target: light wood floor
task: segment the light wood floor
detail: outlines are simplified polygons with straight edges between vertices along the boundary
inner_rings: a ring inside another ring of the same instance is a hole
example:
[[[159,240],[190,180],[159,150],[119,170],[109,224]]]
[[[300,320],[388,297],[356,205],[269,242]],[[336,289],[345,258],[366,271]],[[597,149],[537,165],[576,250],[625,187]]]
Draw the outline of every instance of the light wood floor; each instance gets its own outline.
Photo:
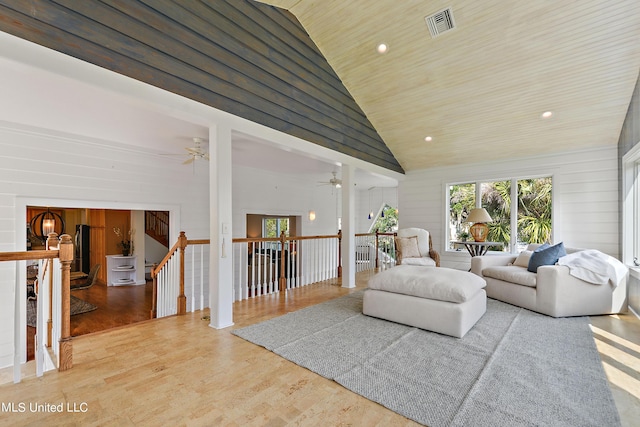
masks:
[[[0,384],[0,403],[26,406],[25,413],[0,413],[0,425],[185,425],[264,426],[309,425],[403,426],[415,423],[345,389],[258,346],[249,343],[231,334],[232,329],[249,325],[364,288],[369,274],[359,273],[357,289],[344,289],[332,280],[285,293],[234,303],[234,327],[220,330],[210,328],[203,312],[143,322],[98,333],[85,335],[74,339],[74,368],[64,373],[51,372],[40,378],[29,376],[19,384]],[[636,427],[640,414],[640,321],[630,315],[593,317],[594,334],[624,425]],[[28,405],[37,404],[62,405],[65,411],[76,408],[87,412],[31,413]]]
[[[75,337],[126,325],[150,319],[152,300],[152,282],[148,281],[145,285],[107,286],[104,282],[99,282],[87,289],[71,291],[71,295],[86,301],[98,307],[96,310],[71,316],[70,321],[71,336]],[[34,342],[35,328],[27,326],[27,360],[34,360]]]

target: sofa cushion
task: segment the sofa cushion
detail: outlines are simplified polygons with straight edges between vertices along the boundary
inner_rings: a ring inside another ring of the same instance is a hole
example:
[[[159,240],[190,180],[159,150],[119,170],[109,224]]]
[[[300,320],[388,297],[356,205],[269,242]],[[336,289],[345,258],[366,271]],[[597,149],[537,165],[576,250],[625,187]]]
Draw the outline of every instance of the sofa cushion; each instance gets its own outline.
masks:
[[[488,277],[524,286],[532,287],[536,287],[537,283],[537,274],[530,272],[524,267],[517,266],[513,265],[514,266],[498,266],[488,267],[482,270],[482,274],[484,277]]]
[[[536,273],[539,266],[556,264],[559,258],[566,255],[566,252],[562,241],[555,245],[546,247],[542,246],[535,250],[532,254],[527,269],[531,272]]]
[[[418,245],[418,241],[417,236],[412,236],[410,237],[396,237],[396,244],[403,258],[417,258],[421,257]]]
[[[397,293],[429,299],[458,303],[462,303],[471,299],[482,289],[486,286],[485,280],[477,275],[464,271],[438,267],[429,267],[405,265],[403,264],[381,272],[372,277],[367,284],[369,288],[388,292]]]
[[[524,250],[518,255],[516,259],[513,263],[514,266],[517,266],[527,268],[529,263],[530,258],[533,252],[533,251],[528,250]]]

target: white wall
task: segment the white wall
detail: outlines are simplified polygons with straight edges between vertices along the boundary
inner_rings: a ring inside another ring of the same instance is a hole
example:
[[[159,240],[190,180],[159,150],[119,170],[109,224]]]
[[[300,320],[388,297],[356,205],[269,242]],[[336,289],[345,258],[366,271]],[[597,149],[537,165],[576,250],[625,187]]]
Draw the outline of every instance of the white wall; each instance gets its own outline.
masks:
[[[177,221],[173,231],[185,230],[190,238],[205,238],[209,236],[208,187],[207,167],[194,174],[191,168],[182,165],[179,159],[151,156],[142,150],[117,148],[104,141],[28,126],[0,122],[0,251],[26,250],[26,205],[44,201],[48,205],[63,207],[111,208],[142,210],[169,210]],[[13,340],[13,310],[16,264],[8,262],[0,265],[0,368],[12,362]],[[22,296],[27,294],[22,280],[18,291]],[[23,306],[21,315],[23,319],[25,315]]]
[[[246,214],[293,215],[302,216],[302,234],[307,235],[324,235],[337,233],[337,218],[342,215],[341,191],[326,185],[318,185],[318,182],[326,181],[326,173],[301,175],[273,172],[236,165],[233,172],[233,238],[246,237]],[[397,200],[397,189],[389,187],[375,187],[370,191],[357,189],[355,204],[356,233],[368,233],[373,221],[367,218],[371,208],[375,216],[385,203],[395,207]],[[310,221],[307,214],[311,208],[316,211],[316,221]]]
[[[446,197],[446,185],[450,183],[553,175],[553,242],[563,241],[566,246],[598,249],[615,257],[619,258],[618,203],[618,162],[617,147],[605,148],[556,155],[472,165],[461,167],[445,167],[407,173],[406,179],[400,183],[399,196],[400,200],[399,227],[420,227],[431,231],[435,249],[440,252],[442,266],[466,270],[470,265],[470,256],[465,252],[445,252],[446,225],[445,221]]]
[[[359,189],[356,194],[356,206],[355,210],[356,220],[356,233],[368,233],[382,207],[386,204],[393,207],[397,207],[398,199],[398,189],[394,187],[376,187],[371,189]],[[368,215],[373,210],[373,215],[372,219],[368,219]]]
[[[318,181],[326,181],[326,173],[322,174],[295,175],[258,169],[242,166],[235,166],[233,170],[233,238],[246,238],[246,214],[285,215],[300,216],[302,220],[301,230],[304,235],[318,235],[337,234],[336,203],[340,203],[337,190],[328,185],[317,186]],[[310,208],[316,211],[316,217],[315,221],[310,221],[308,215]]]

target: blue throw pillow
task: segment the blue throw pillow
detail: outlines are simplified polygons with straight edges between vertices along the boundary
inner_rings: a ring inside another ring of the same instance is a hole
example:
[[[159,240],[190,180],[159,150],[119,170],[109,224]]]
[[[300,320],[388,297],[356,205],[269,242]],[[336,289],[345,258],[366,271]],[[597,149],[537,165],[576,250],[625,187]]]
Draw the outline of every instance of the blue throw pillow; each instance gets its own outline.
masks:
[[[527,269],[531,272],[537,273],[538,267],[545,265],[553,265],[557,262],[559,258],[566,255],[566,252],[562,241],[556,245],[550,246],[547,244],[541,246],[534,251],[531,255]]]

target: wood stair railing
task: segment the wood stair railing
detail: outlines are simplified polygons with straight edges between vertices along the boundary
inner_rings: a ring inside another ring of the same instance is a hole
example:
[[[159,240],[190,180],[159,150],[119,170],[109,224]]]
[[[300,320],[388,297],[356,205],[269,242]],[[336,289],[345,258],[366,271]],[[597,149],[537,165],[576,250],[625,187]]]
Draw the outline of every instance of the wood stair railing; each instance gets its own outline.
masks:
[[[165,211],[145,211],[145,233],[152,238],[168,248],[169,246],[169,213]]]
[[[53,269],[52,261],[56,258],[60,259],[61,279],[60,302],[60,334],[58,342],[59,371],[64,371],[73,368],[73,352],[72,339],[70,331],[70,272],[74,254],[74,249],[71,235],[63,234],[59,239],[57,234],[51,232],[46,243],[47,250],[36,250],[16,252],[0,252],[0,262],[12,261],[49,260],[48,267],[51,276]],[[16,350],[16,357],[14,361],[14,382],[20,382],[20,359]],[[18,330],[24,326],[17,323],[20,316],[16,315],[14,328],[16,332],[15,343],[19,342]],[[51,346],[51,317],[47,323],[48,329],[47,333],[49,341],[46,345]],[[53,294],[49,291],[49,314],[51,314]],[[16,303],[15,307],[16,313],[20,299],[17,290],[15,294]],[[42,372],[42,367],[38,367],[38,372]]]

